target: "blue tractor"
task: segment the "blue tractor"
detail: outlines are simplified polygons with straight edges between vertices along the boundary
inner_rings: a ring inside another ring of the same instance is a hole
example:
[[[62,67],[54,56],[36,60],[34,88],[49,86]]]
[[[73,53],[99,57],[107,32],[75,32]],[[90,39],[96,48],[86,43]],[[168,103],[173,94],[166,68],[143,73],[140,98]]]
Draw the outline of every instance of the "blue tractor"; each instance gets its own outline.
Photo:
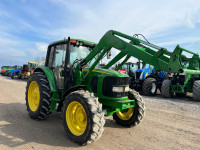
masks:
[[[142,69],[138,69],[135,74],[136,74],[135,79],[130,86],[130,88],[132,88],[136,90],[137,91],[142,91],[144,95],[149,96],[153,96],[157,94],[157,89],[161,89],[161,86],[164,79],[167,78],[168,74],[166,72],[162,71],[159,72],[155,70],[153,66],[148,64],[142,63],[139,64],[142,65]],[[140,68],[140,66],[138,67]]]
[[[12,70],[11,71],[9,75],[13,80],[17,75],[18,75],[22,68],[22,66],[16,66],[16,68]]]

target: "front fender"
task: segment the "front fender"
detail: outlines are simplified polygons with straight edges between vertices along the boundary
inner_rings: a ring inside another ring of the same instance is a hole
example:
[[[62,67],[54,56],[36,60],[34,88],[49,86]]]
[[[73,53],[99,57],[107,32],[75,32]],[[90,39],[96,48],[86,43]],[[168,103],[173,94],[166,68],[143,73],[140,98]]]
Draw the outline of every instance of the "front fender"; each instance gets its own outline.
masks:
[[[54,76],[53,71],[47,67],[39,67],[35,69],[34,72],[44,72],[49,82],[50,87],[51,91],[52,92],[56,92],[57,90]]]

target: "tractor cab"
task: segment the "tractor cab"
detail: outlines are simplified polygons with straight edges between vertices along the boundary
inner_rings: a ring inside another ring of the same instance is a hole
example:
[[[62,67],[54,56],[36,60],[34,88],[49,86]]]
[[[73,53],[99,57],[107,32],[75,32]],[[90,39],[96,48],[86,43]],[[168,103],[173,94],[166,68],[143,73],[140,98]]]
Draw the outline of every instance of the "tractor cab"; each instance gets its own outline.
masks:
[[[65,86],[65,90],[67,90],[69,85],[68,86],[69,81],[70,81],[74,80],[75,74],[75,70],[72,71],[72,69],[76,67],[76,65],[88,55],[92,50],[95,46],[95,43],[85,41],[81,40],[75,40],[73,39],[69,41],[71,42],[61,41],[59,41],[52,43],[49,45],[46,59],[45,66],[51,68],[53,72],[56,84],[58,90],[62,91],[64,88]],[[92,63],[95,59],[95,57],[89,64],[87,64],[89,68],[91,62]]]
[[[135,77],[135,73],[138,68],[139,70],[139,66],[138,63],[126,62],[128,63],[123,64],[123,66],[119,69],[121,70],[117,70],[128,75],[130,76],[128,77]]]
[[[153,66],[149,64],[143,63],[142,65],[142,69],[140,69],[136,70],[136,80],[144,80],[146,77],[155,72],[154,67]]]
[[[34,62],[28,62],[28,71],[32,73],[34,69],[38,67],[38,63]]]

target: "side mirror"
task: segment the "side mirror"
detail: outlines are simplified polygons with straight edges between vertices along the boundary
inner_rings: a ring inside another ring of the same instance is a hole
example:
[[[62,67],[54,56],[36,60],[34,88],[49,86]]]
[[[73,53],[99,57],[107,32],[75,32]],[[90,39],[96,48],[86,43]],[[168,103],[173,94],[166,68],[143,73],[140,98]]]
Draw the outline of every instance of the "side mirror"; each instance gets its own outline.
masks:
[[[110,49],[107,53],[107,59],[110,59],[111,55],[111,51]]]

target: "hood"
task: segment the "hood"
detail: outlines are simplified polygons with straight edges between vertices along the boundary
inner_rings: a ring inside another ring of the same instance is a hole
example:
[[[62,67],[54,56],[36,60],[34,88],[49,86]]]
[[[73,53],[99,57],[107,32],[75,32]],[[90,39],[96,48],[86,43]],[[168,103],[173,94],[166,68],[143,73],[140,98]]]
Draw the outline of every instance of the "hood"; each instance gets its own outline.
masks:
[[[143,69],[139,69],[135,72],[149,72],[150,70],[150,68],[147,68]]]
[[[94,73],[96,73],[109,76],[124,77],[129,77],[129,76],[123,73],[113,70],[109,69],[95,68],[91,71]],[[86,72],[90,69],[88,68],[83,69],[84,72]]]

